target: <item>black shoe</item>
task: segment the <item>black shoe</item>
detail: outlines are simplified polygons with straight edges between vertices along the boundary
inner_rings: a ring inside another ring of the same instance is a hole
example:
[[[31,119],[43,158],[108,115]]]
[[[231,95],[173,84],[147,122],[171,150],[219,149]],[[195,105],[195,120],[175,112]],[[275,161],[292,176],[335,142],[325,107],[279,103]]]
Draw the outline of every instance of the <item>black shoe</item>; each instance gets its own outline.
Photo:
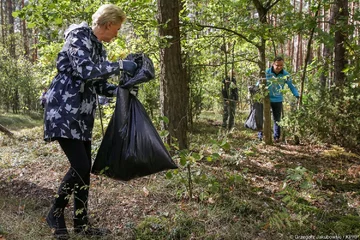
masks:
[[[111,234],[111,232],[109,229],[103,228],[96,228],[89,225],[83,225],[79,226],[75,226],[74,228],[74,232],[77,234],[79,234],[85,236],[105,236]]]
[[[46,220],[49,226],[54,229],[54,233],[53,233],[55,238],[61,240],[67,240],[70,238],[66,226],[64,218],[64,209],[52,207],[48,214],[46,218]]]

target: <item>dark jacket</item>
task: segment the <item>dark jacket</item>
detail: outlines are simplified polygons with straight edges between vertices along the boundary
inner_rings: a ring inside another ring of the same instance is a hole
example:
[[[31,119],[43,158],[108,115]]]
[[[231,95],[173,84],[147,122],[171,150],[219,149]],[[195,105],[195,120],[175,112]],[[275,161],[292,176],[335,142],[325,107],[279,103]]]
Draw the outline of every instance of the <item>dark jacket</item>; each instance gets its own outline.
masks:
[[[120,67],[118,62],[111,62],[107,61],[107,55],[103,45],[96,37],[89,26],[85,23],[78,25],[71,25],[69,29],[65,32],[65,37],[66,41],[58,56],[56,65],[58,72],[47,91],[44,120],[44,140],[51,141],[60,138],[78,139],[84,141],[91,141],[96,107],[96,93],[110,97],[116,95],[117,86],[107,82],[107,79],[120,74]]]
[[[222,80],[222,95],[225,101],[230,99],[231,100],[235,100],[237,101],[239,97],[238,94],[238,89],[236,83],[236,79],[234,78],[232,78],[232,82],[230,82],[230,78],[228,77],[226,77],[226,78]]]

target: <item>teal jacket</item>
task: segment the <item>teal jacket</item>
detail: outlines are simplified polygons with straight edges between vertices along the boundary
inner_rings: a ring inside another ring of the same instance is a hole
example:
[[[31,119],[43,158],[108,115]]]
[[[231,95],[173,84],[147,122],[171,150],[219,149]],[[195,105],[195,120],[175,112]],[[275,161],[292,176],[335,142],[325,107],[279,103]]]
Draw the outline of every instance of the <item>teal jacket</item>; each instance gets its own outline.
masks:
[[[282,102],[283,100],[283,95],[282,90],[284,89],[285,83],[287,84],[291,91],[294,96],[298,98],[299,96],[298,90],[296,88],[292,83],[292,80],[289,73],[283,69],[277,74],[273,71],[273,67],[270,68],[266,70],[266,74],[267,86],[269,90],[270,102]]]

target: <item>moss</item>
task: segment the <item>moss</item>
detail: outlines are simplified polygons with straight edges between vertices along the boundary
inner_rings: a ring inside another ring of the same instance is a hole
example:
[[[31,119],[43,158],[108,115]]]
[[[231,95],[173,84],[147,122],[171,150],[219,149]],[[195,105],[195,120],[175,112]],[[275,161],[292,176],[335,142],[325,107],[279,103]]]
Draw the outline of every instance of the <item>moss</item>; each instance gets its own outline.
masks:
[[[161,239],[165,239],[168,234],[166,230],[167,226],[167,222],[166,218],[157,216],[148,216],[150,217],[146,217],[143,221],[139,223],[135,229],[136,235],[136,239],[141,239],[145,240],[147,239],[152,240]]]

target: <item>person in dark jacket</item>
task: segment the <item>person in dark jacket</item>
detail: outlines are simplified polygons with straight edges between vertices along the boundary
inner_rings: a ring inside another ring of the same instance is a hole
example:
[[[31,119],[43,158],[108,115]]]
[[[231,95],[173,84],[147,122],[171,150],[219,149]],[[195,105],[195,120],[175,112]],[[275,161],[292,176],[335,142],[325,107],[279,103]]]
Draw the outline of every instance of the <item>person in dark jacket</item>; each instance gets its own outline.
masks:
[[[58,239],[68,239],[69,235],[65,224],[64,209],[68,203],[70,196],[74,194],[74,231],[79,234],[91,236],[96,235],[103,235],[110,232],[104,229],[95,228],[89,225],[88,212],[88,198],[90,182],[91,160],[91,145],[96,105],[96,93],[109,97],[116,96],[117,86],[110,83],[106,80],[119,74],[123,71],[131,75],[135,73],[137,66],[135,62],[123,60],[112,62],[108,61],[106,52],[102,43],[112,41],[117,35],[126,17],[125,13],[117,6],[112,4],[104,4],[92,15],[92,28],[84,22],[78,25],[72,24],[65,32],[65,42],[57,58],[57,74],[54,78],[47,92],[44,119],[44,140],[48,142],[56,140],[64,152],[70,163],[70,167],[62,180],[53,204],[46,218],[50,227],[55,229],[54,236]]]
[[[232,70],[230,70],[228,76],[224,79],[222,81],[222,85],[223,107],[223,120],[222,127],[227,128],[230,130],[234,127],[235,112],[238,99],[238,89],[236,84],[236,80],[234,76],[235,72]]]
[[[266,70],[266,81],[269,92],[271,106],[274,124],[273,128],[274,134],[273,132],[274,141],[279,142],[281,130],[279,124],[281,117],[282,105],[283,99],[283,95],[282,91],[286,83],[290,89],[292,93],[298,100],[299,94],[296,87],[293,84],[290,75],[287,71],[283,69],[284,65],[284,59],[278,55],[274,60],[272,66]],[[263,136],[262,130],[258,134],[259,140],[262,140]],[[259,85],[259,82],[256,84]]]

